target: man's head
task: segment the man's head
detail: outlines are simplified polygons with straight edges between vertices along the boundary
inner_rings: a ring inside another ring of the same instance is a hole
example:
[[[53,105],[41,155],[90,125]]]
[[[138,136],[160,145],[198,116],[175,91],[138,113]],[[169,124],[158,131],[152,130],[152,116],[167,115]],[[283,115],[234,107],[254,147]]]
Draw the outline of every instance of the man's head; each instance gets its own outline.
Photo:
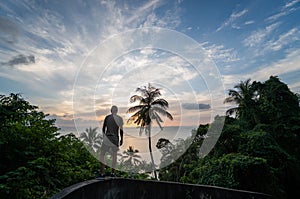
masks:
[[[116,114],[118,111],[118,107],[114,105],[111,107],[111,112],[112,114]]]

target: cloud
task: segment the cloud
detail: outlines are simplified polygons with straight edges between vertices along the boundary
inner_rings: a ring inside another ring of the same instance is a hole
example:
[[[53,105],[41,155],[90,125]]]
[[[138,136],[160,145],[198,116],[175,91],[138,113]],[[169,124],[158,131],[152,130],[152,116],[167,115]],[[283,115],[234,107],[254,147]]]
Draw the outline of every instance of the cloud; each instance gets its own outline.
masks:
[[[292,0],[294,1],[287,2],[284,7],[287,8],[291,7],[297,3],[300,2],[300,0]]]
[[[259,45],[265,41],[265,40],[273,31],[275,29],[279,26],[279,23],[274,23],[270,25],[265,27],[264,29],[259,29],[261,30],[254,31],[246,38],[243,41],[244,46],[249,47],[259,46]]]
[[[285,58],[282,59],[270,65],[259,67],[262,69],[252,74],[252,76],[259,80],[262,80],[267,77],[267,78],[272,75],[274,76],[276,75],[280,76],[280,75],[292,72],[299,71],[300,55],[300,49],[297,50],[289,51]]]
[[[127,19],[126,18],[126,23],[129,24],[137,20],[141,16],[145,14],[145,12],[149,12],[149,10],[152,10],[160,4],[158,3],[162,3],[158,0],[153,0],[151,1],[150,1],[146,3],[137,9],[133,12],[132,16]]]
[[[224,45],[210,44],[207,42],[203,42],[202,45],[208,54],[214,61],[219,62],[224,62],[226,63],[238,61],[239,59],[237,55],[237,51],[232,48],[226,48]]]
[[[300,32],[298,28],[292,28],[289,30],[280,34],[274,34],[275,30],[279,27],[280,23],[274,23],[262,29],[253,32],[246,38],[243,41],[244,46],[249,48],[247,52],[251,53],[253,58],[260,56],[266,55],[268,53],[281,50],[286,46],[292,44],[296,41],[300,41]]]
[[[111,103],[124,107],[128,104],[128,98],[138,85],[150,80],[160,80],[161,85],[171,83],[170,90],[164,89],[168,94],[164,95],[169,99],[170,94],[176,93],[180,97],[187,99],[186,95],[180,95],[191,87],[187,82],[198,76],[194,69],[184,60],[178,56],[168,56],[161,58],[157,54],[156,50],[150,48],[141,50],[138,56],[133,54],[118,62],[120,65],[111,66],[112,71],[106,70],[105,66],[96,61],[97,57],[94,58],[89,57],[99,44],[115,34],[127,31],[131,29],[155,26],[174,29],[180,24],[180,9],[177,3],[157,0],[134,4],[128,2],[120,3],[115,1],[71,2],[62,2],[61,9],[52,9],[55,5],[50,1],[40,4],[34,1],[29,4],[12,2],[9,6],[12,10],[12,15],[15,21],[9,21],[16,25],[21,24],[22,34],[14,36],[19,40],[14,52],[22,52],[17,56],[10,59],[1,59],[10,61],[1,64],[16,66],[27,63],[28,67],[17,67],[18,75],[7,67],[0,71],[0,76],[6,79],[13,79],[31,90],[34,94],[26,93],[26,95],[38,97],[36,104],[52,107],[42,108],[51,114],[56,114],[60,116],[57,121],[60,126],[67,126],[75,123],[70,116],[74,113],[81,114],[79,120],[83,121],[81,125],[86,125],[85,120],[91,123],[95,122],[92,115],[87,113],[103,114],[110,109],[105,109]],[[128,37],[123,40],[116,40],[114,45],[109,47],[106,51],[102,51],[97,54],[98,57],[110,58],[117,48],[121,49],[135,37]],[[74,96],[72,88],[75,81],[76,72],[81,73],[83,81],[81,82],[79,96],[83,106],[78,106],[71,101]],[[106,90],[95,89],[97,82],[100,78]],[[97,99],[97,106],[101,101],[101,105],[95,111],[94,100]],[[102,80],[100,74],[105,71],[109,73]],[[133,75],[137,68],[141,68],[139,75]],[[130,75],[139,79],[126,80]],[[11,28],[6,34],[18,29],[12,25],[15,29]],[[88,72],[83,75],[80,67]],[[89,62],[84,62],[85,58],[90,59]],[[21,14],[16,8],[23,11]],[[175,87],[176,86],[174,93],[171,89]],[[187,102],[194,102],[189,99]],[[109,72],[114,73],[110,76]]]
[[[254,24],[256,22],[252,20],[249,21],[247,21],[243,24],[246,25]]]
[[[178,7],[176,2],[171,6],[168,4],[167,6],[165,1],[154,0],[152,1],[148,1],[143,4],[125,4],[125,6],[117,3],[113,1],[102,1],[102,4],[105,8],[105,12],[103,32],[105,37],[108,37],[114,34],[136,28],[149,27],[154,26],[158,27],[171,28],[176,28],[180,24],[180,20],[178,16],[180,11],[179,7]],[[161,8],[165,5],[165,10],[163,14],[157,14],[156,10]]]
[[[285,46],[298,40],[300,40],[300,32],[297,28],[293,28],[288,31],[279,35],[277,39],[269,40],[266,44],[264,50],[267,51],[277,51],[281,49]]]
[[[296,4],[300,2],[300,0],[294,0],[289,2],[288,2],[282,7],[281,8],[279,12],[267,18],[266,21],[273,21],[279,19],[279,18],[290,14],[294,12],[300,8],[298,8],[292,7]]]
[[[201,104],[191,103],[183,103],[182,106],[184,109],[191,110],[205,110],[210,109],[210,105],[208,104],[203,104],[199,103]]]
[[[292,91],[296,93],[299,93],[300,95],[300,82],[295,82],[297,83],[294,83],[290,85],[289,86]]]
[[[32,55],[30,55],[26,56],[21,54],[19,55],[14,57],[8,61],[7,62],[3,62],[0,64],[9,66],[13,67],[17,65],[25,65],[34,64],[35,62],[35,57]]]
[[[216,32],[218,32],[224,28],[230,25],[235,26],[232,28],[237,27],[236,24],[233,23],[239,18],[246,14],[248,11],[249,10],[245,9],[239,12],[233,12],[227,20],[225,20],[221,26],[217,28]]]
[[[52,82],[48,80],[55,80],[53,76],[59,74],[67,80],[69,85],[60,86],[64,89],[69,89],[73,85],[75,73],[84,60],[97,45],[111,35],[143,26],[160,25],[168,28],[170,24],[177,24],[179,19],[177,15],[177,11],[170,11],[174,8],[167,8],[165,13],[158,15],[155,10],[165,5],[165,1],[156,1],[134,4],[118,3],[114,1],[106,1],[101,2],[97,1],[85,2],[80,1],[75,3],[64,2],[60,5],[65,9],[53,9],[52,1],[39,4],[34,1],[27,3],[13,3],[1,6],[14,18],[12,19],[0,17],[0,43],[2,38],[7,42],[14,42],[18,39],[18,45],[13,47],[14,52],[22,52],[21,55],[7,59],[8,53],[2,55],[1,60],[9,60],[0,64],[14,66],[20,64],[31,65],[21,70],[18,76],[26,76],[26,78],[17,77],[8,71],[1,71],[1,76],[16,80],[22,83],[28,79],[47,79],[47,83],[39,88],[43,90],[47,89],[54,84],[62,84],[66,81],[62,80]],[[86,78],[94,79],[95,75],[95,71],[90,71]],[[106,51],[107,54],[111,53],[117,46]],[[21,14],[16,8],[24,10]],[[20,31],[19,24],[21,25],[22,34],[19,34]],[[120,46],[127,41],[120,41]],[[4,48],[9,48],[8,43]],[[26,84],[28,88],[33,88]],[[85,86],[89,87],[88,82]],[[39,56],[38,60],[34,59]]]
[[[3,17],[0,16],[0,40],[4,40],[3,41],[11,44],[16,42],[20,32],[20,29],[18,25],[11,20],[7,18]]]
[[[223,77],[223,81],[227,89],[228,88],[233,88],[233,84],[234,85],[240,81],[243,81],[249,78],[253,80],[262,81],[264,81],[272,75],[273,76],[278,76],[280,77],[281,75],[294,72],[299,71],[300,55],[300,49],[297,50],[289,51],[286,56],[282,59],[270,65],[266,65],[260,66],[260,70],[256,70],[256,71],[251,73],[243,74],[237,75],[239,74],[231,75],[224,75]]]

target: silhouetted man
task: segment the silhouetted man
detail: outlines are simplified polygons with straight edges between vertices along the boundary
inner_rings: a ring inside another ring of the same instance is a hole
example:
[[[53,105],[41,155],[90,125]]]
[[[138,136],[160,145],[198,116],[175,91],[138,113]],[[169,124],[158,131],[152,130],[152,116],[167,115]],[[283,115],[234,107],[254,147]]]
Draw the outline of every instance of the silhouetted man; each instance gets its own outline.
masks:
[[[104,158],[105,154],[111,150],[112,156],[112,171],[111,176],[114,177],[115,175],[115,167],[117,159],[117,152],[119,149],[119,145],[120,147],[123,143],[123,119],[119,116],[117,114],[118,110],[117,106],[112,106],[111,109],[111,114],[106,116],[104,121],[102,130],[103,134],[103,143],[102,143],[100,155],[101,169],[100,177],[104,177],[105,173],[104,168],[105,170]],[[120,142],[119,139],[119,133],[120,135]]]

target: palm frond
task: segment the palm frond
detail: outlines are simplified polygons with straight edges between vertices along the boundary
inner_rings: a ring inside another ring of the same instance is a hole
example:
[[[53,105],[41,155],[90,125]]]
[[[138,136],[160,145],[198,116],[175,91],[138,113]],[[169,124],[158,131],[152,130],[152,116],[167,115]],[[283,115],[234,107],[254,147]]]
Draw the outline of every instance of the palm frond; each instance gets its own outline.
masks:
[[[158,99],[157,99],[150,104],[152,105],[156,105],[160,106],[164,108],[168,108],[169,106],[168,102],[164,99],[160,99],[162,98]]]
[[[239,102],[242,98],[241,94],[237,91],[232,89],[231,88],[228,92],[229,97],[227,97],[224,101],[224,103],[230,103],[234,102],[239,103]]]
[[[231,96],[226,98],[225,97],[224,103],[230,103],[235,102],[235,98]]]
[[[156,122],[160,128],[162,131],[163,129],[162,125],[161,127],[161,122],[159,121],[157,117],[155,118]]]
[[[168,119],[173,120],[173,116],[168,112],[166,110],[166,115]]]
[[[81,133],[79,138],[83,140],[83,141],[87,141],[88,140],[88,136],[86,132],[83,132]]]
[[[143,127],[145,126],[141,126],[139,132],[139,136],[141,136],[145,128]]]
[[[130,97],[130,103],[133,103],[137,101],[141,101],[143,97],[138,95],[134,95]]]
[[[134,122],[140,115],[140,111],[137,111],[137,112],[130,116],[130,117],[127,122],[130,123],[130,122]]]
[[[147,97],[148,95],[147,88],[145,87],[138,87],[136,90],[136,92],[140,93],[141,95]]]
[[[158,113],[163,115],[164,116],[165,116],[171,120],[173,120],[173,117],[169,112],[162,108],[160,107],[154,106],[152,107],[153,111],[159,112]]]
[[[149,92],[149,97],[153,100],[158,97],[161,96],[160,89],[156,88],[158,89],[151,90],[150,94]]]
[[[159,115],[155,112],[154,111],[155,120],[156,118],[159,122],[163,122],[163,121]]]
[[[131,107],[127,110],[127,113],[132,113],[142,109],[144,106],[142,105],[139,105]]]
[[[226,115],[232,115],[233,113],[237,113],[239,108],[237,107],[233,107],[235,108],[231,108],[226,111]]]

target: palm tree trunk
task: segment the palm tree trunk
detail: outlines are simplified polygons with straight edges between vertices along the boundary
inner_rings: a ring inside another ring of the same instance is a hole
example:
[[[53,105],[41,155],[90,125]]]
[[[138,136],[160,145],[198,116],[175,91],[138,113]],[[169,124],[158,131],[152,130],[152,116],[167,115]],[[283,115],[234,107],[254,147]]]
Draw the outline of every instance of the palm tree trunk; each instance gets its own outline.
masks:
[[[152,151],[151,140],[151,125],[149,125],[148,134],[149,149],[152,165],[152,171],[153,169],[155,179],[157,180],[157,174],[156,172],[154,160]]]

